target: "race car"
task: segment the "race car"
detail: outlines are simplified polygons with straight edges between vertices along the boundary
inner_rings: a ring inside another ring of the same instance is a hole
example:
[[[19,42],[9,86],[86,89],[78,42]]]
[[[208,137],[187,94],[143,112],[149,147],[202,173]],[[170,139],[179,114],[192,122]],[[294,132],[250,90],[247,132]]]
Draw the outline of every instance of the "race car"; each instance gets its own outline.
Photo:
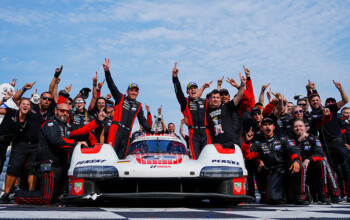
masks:
[[[213,203],[218,203],[223,201],[233,204],[252,201],[252,197],[246,195],[246,181],[247,171],[244,165],[242,153],[239,147],[227,149],[218,144],[209,144],[204,147],[197,160],[191,159],[189,153],[181,140],[174,136],[163,134],[161,135],[145,135],[135,138],[129,146],[125,159],[119,159],[111,145],[105,144],[98,144],[90,148],[84,148],[79,145],[76,146],[72,155],[71,164],[68,172],[69,180],[69,195],[64,198],[68,201],[80,201],[124,199],[173,199],[208,200]]]

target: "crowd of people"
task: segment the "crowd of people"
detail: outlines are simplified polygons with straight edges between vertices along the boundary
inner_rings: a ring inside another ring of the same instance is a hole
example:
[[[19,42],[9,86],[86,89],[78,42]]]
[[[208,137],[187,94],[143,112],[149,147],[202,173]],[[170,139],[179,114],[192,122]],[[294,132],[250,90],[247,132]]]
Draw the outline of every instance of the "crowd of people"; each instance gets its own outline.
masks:
[[[224,77],[217,79],[217,87],[202,98],[205,89],[209,88],[213,81],[204,83],[200,89],[195,82],[188,83],[186,88],[187,98],[184,93],[178,76],[179,72],[176,62],[171,74],[177,100],[184,117],[181,121],[180,134],[187,144],[190,157],[194,160],[198,158],[204,146],[212,143],[221,144],[223,148],[241,148],[248,172],[247,183],[247,194],[255,198],[256,185],[261,197],[260,202],[269,204],[290,203],[306,205],[314,201],[323,204],[350,202],[350,165],[349,155],[350,147],[350,107],[343,107],[349,102],[341,83],[332,81],[340,93],[341,100],[337,102],[335,98],[327,98],[323,106],[315,84],[309,80],[306,86],[306,96],[295,96],[296,103],[287,100],[278,92],[274,94],[268,84],[262,86],[258,99],[255,99],[251,74],[250,70],[243,65],[244,74],[239,73],[239,83],[232,78],[227,78],[226,82],[237,90],[232,98],[228,89],[222,88]],[[3,117],[0,127],[0,172],[2,172],[8,146],[12,144],[11,153],[6,173],[4,193],[0,199],[0,203],[14,202],[19,203],[49,204],[57,201],[67,188],[67,173],[72,152],[76,145],[93,146],[97,143],[109,143],[114,149],[119,159],[125,158],[130,144],[134,138],[146,134],[165,133],[177,136],[174,122],[165,124],[161,106],[158,110],[158,115],[154,116],[154,122],[149,106],[145,103],[146,118],[141,103],[136,100],[140,90],[136,83],[129,84],[125,95],[121,93],[113,80],[109,67],[110,59],[105,59],[104,67],[105,79],[99,82],[97,71],[92,80],[93,84],[92,88],[83,88],[74,98],[70,94],[72,84],[57,92],[63,67],[57,68],[47,91],[43,92],[39,96],[36,91],[30,95],[26,90],[31,90],[36,83],[27,83],[20,89],[15,92],[16,80],[1,86],[0,113]],[[101,89],[106,82],[110,92],[105,97],[101,96]],[[141,129],[132,133],[133,125],[137,117]],[[86,102],[91,91],[92,97],[87,109]],[[184,131],[183,126],[188,125],[188,135]],[[265,92],[268,100],[265,106]]]

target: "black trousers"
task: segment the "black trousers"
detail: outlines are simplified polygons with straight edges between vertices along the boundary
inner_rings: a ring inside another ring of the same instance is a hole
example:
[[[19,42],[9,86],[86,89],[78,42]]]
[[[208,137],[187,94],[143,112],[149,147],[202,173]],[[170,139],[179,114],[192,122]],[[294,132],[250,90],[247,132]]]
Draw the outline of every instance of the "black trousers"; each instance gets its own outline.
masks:
[[[326,197],[327,189],[327,165],[325,161],[324,160],[320,160],[316,161],[310,160],[310,162],[307,169],[306,182],[317,194],[319,200]]]
[[[53,167],[52,166],[51,171],[42,172],[41,171],[39,176],[40,180],[41,188],[40,186],[40,191],[30,191],[20,190],[15,193],[15,195],[14,199],[16,203],[23,204],[49,204],[56,199],[57,195],[57,191],[59,190],[61,181],[62,175],[66,174],[67,170],[61,167]]]
[[[333,164],[333,169],[336,173],[338,177],[338,184],[340,189],[345,189],[346,193],[350,196],[350,165],[347,160],[348,158],[348,152],[345,146],[344,142],[341,138],[326,142],[328,152],[332,160]],[[339,191],[341,192],[342,196],[344,195],[343,190]],[[345,186],[344,187],[344,182],[345,182]]]
[[[0,144],[0,174],[2,173],[3,167],[6,160],[6,155],[8,147],[9,146],[11,142],[5,141],[1,141]]]
[[[206,145],[211,143],[211,141],[209,129],[203,128],[195,129],[197,128],[190,128],[188,129],[189,135],[189,147],[192,157],[192,159],[198,159],[199,155],[201,151]]]
[[[271,169],[264,168],[264,167],[260,169],[259,175],[261,179],[261,183],[262,193],[262,197],[264,196],[266,198],[266,202],[272,204],[279,204],[285,201],[285,197],[288,202],[294,202],[305,201],[306,197],[305,188],[305,177],[306,177],[304,165],[299,161],[300,167],[300,172],[292,174],[289,169],[289,166],[286,170],[274,171]]]

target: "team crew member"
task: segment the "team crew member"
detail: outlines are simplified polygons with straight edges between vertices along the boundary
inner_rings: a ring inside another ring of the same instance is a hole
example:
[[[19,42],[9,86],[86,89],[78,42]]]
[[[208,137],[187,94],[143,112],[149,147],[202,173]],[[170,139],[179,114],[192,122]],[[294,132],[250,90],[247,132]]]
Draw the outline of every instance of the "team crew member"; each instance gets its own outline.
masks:
[[[106,117],[103,123],[104,125],[104,127],[101,133],[100,139],[100,143],[107,143],[108,135],[110,126],[111,126],[113,121],[114,107],[114,102],[110,100],[106,100],[107,104],[106,103],[106,108],[107,112],[106,113]]]
[[[31,109],[29,108],[25,108],[23,112],[10,108],[0,108],[0,115],[5,115],[0,126],[0,175],[1,173],[6,159],[6,155],[7,149],[11,142],[14,136],[24,127],[25,123],[25,114]],[[7,92],[4,98],[0,100],[0,106],[12,97],[13,92]]]
[[[244,92],[244,88],[246,83],[246,77],[240,74],[241,80],[241,85],[235,98],[228,102],[222,105],[221,102],[220,92],[216,89],[212,91],[210,96],[211,104],[208,109],[207,116],[208,125],[210,132],[212,143],[217,143],[221,144],[225,148],[234,148],[234,144],[239,144],[233,140],[237,140],[236,133],[232,123],[233,119],[232,119],[234,112],[237,112],[237,105],[241,100]],[[233,80],[228,77],[228,82],[232,84]]]
[[[4,108],[0,109],[0,114],[5,115],[5,116],[0,126],[0,144],[4,146],[8,146],[14,137],[23,130],[27,123],[27,116],[30,111],[31,107],[31,102],[27,99],[22,99],[20,102],[18,111],[10,108]],[[13,184],[12,180],[16,181],[16,177],[21,177],[21,172],[23,168],[25,160],[29,158],[29,162],[34,160],[34,158],[30,158],[34,155],[29,151],[19,151],[13,148],[11,152],[10,159],[7,172],[5,179],[5,192],[2,196],[0,200],[1,203],[5,203],[8,202],[9,193]],[[6,147],[4,154],[1,155],[0,173],[2,172],[3,166],[6,159]],[[29,169],[29,175],[28,179],[30,185],[32,177],[33,172]],[[31,190],[33,187],[31,184]]]
[[[198,98],[198,87],[196,83],[190,82],[187,86],[187,93],[190,97],[186,98],[182,90],[180,82],[177,76],[178,74],[177,64],[176,62],[172,72],[172,78],[174,86],[177,99],[181,107],[181,111],[188,120],[187,127],[188,125],[189,139],[189,148],[193,159],[197,159],[201,151],[204,146],[211,143],[210,134],[209,130],[207,126],[207,120],[206,116],[207,114],[208,100],[206,99]]]
[[[321,130],[321,134],[320,138],[324,138],[324,150],[328,156],[330,163],[333,167],[339,178],[338,183],[341,189],[345,188],[346,194],[350,195],[350,164],[346,161],[348,153],[346,149],[344,141],[342,137],[340,120],[336,117],[338,110],[342,108],[348,102],[348,98],[341,84],[341,83],[333,81],[334,84],[339,91],[341,96],[342,100],[336,102],[334,98],[329,98],[326,100],[325,107],[329,108],[332,115],[331,121],[324,125]],[[320,96],[316,93],[314,93],[309,96],[310,103],[312,110],[311,114],[314,116],[323,115]],[[341,190],[342,197],[345,193]],[[350,202],[350,197],[348,197],[348,202]],[[345,187],[344,187],[343,183],[345,180]]]
[[[92,121],[86,125],[80,128],[76,126],[68,126],[67,121],[69,117],[70,107],[64,103],[58,105],[55,111],[55,118],[52,120],[48,120],[43,124],[39,134],[39,146],[37,158],[38,161],[41,165],[40,171],[41,175],[40,177],[41,185],[40,191],[28,191],[20,190],[15,193],[15,203],[40,204],[50,204],[58,197],[57,193],[60,186],[60,181],[66,174],[68,169],[67,162],[68,157],[66,149],[72,149],[76,144],[81,144],[84,146],[88,146],[86,142],[79,142],[69,137],[70,136],[74,136],[86,134],[90,132],[98,126],[105,118],[105,113],[101,111],[98,118]]]
[[[293,188],[295,198],[290,198],[296,204],[304,204],[306,199],[305,190],[305,167],[300,161],[300,153],[292,140],[280,137],[274,135],[275,126],[271,118],[265,117],[261,123],[261,129],[263,136],[259,140],[251,144],[250,140],[254,139],[251,131],[246,134],[245,141],[242,146],[242,151],[247,159],[258,157],[259,161],[258,171],[261,179],[261,189],[264,189],[261,192],[261,201],[274,204],[283,202],[284,194],[287,190],[288,186],[292,186]]]
[[[326,180],[327,176],[327,166],[323,156],[324,154],[321,143],[317,137],[307,133],[306,127],[302,119],[296,119],[293,124],[293,128],[294,136],[292,137],[295,141],[296,145],[300,151],[302,161],[305,167],[306,173],[306,180],[309,186],[314,187],[316,191],[318,198],[318,202],[322,204],[330,204],[330,200],[328,199],[326,194],[327,188],[327,184]]]
[[[142,104],[136,100],[139,93],[139,88],[137,84],[133,83],[128,86],[127,92],[128,96],[123,95],[118,89],[114,83],[109,70],[109,60],[105,59],[106,62],[103,65],[104,71],[107,84],[116,103],[115,107],[115,111],[112,124],[109,129],[108,140],[107,142],[113,146],[119,158],[125,158],[130,142],[130,137],[133,125],[136,118],[137,117],[140,123],[147,132],[152,133],[151,128],[147,122],[142,109]]]
[[[328,108],[323,108],[323,115],[318,115],[314,117],[306,117],[302,108],[301,107],[301,106],[296,105],[298,106],[293,106],[292,109],[291,108],[293,120],[290,121],[286,128],[287,128],[287,132],[288,136],[293,136],[294,134],[293,129],[293,125],[294,121],[298,119],[303,121],[305,125],[306,129],[307,132],[316,135],[321,125],[323,125],[327,123],[331,120],[332,116]]]

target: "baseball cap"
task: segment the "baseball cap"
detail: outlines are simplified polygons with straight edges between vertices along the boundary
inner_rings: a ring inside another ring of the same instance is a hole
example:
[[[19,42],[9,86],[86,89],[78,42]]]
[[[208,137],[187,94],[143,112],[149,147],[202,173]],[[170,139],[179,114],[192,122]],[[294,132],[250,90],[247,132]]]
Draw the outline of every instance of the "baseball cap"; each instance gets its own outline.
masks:
[[[128,90],[132,88],[137,88],[139,91],[139,88],[137,84],[135,83],[131,83],[130,85],[129,83]]]
[[[223,95],[225,92],[228,96],[229,95],[229,91],[226,89],[221,89],[220,91],[220,95]]]
[[[196,86],[198,89],[198,85],[194,82],[190,82],[187,86],[187,90],[192,86]]]
[[[81,98],[86,99],[89,97],[89,92],[91,92],[91,89],[89,88],[84,88],[82,89],[81,89],[79,93],[81,94]]]
[[[263,124],[267,122],[271,122],[269,123],[273,124],[273,119],[269,117],[264,117],[261,122],[261,124]]]
[[[256,106],[252,108],[251,110],[251,114],[252,116],[255,112],[259,112],[257,113],[261,114],[261,110],[259,106]]]

